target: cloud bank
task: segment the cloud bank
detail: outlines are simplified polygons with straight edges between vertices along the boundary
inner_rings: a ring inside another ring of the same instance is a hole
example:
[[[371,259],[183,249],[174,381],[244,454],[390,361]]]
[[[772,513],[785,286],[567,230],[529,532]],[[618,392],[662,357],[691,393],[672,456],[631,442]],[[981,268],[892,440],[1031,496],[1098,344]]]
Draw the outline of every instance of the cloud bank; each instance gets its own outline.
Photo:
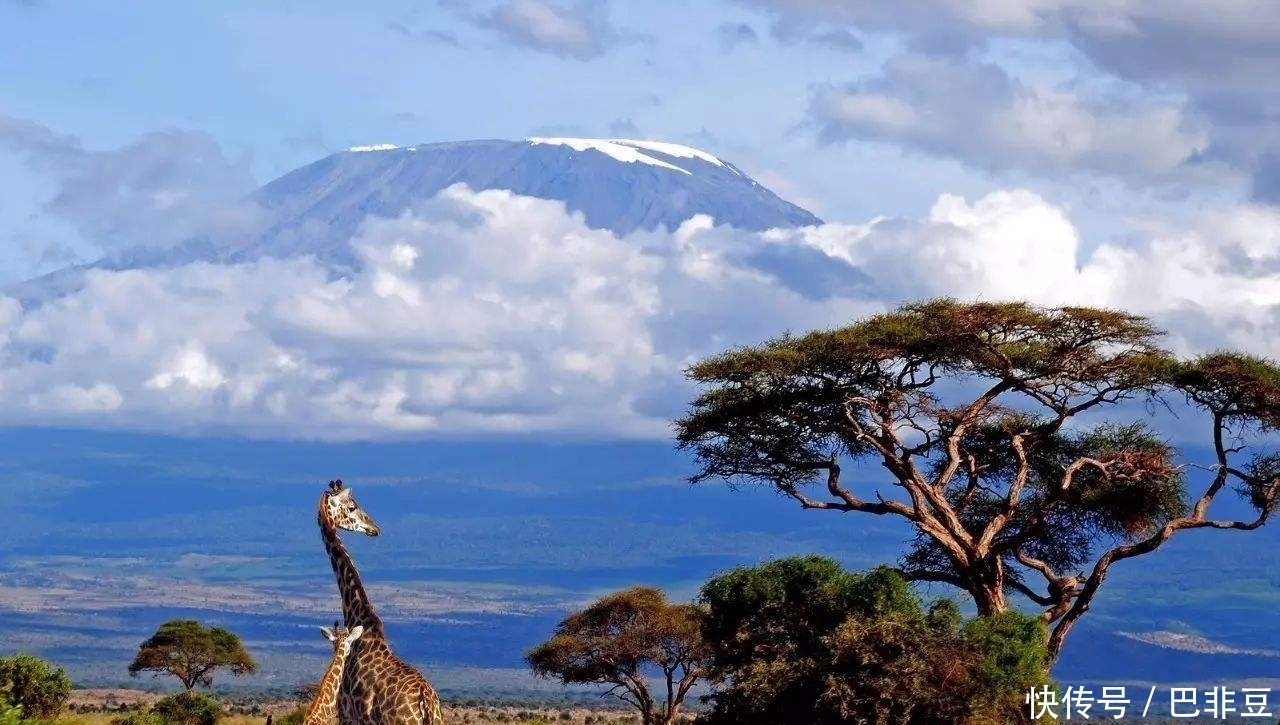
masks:
[[[1193,180],[1206,164],[1246,182],[1255,200],[1274,202],[1280,195],[1276,168],[1280,153],[1280,132],[1274,122],[1280,105],[1280,5],[1250,0],[1205,3],[1186,0],[923,0],[909,3],[869,3],[856,0],[737,0],[772,17],[775,27],[833,27],[895,39],[902,53],[887,64],[882,75],[860,80],[843,89],[824,88],[815,93],[810,114],[826,139],[865,138],[892,141],[987,168],[1056,172],[1065,167],[1141,180],[1143,171],[1166,175],[1181,168]],[[1052,54],[1058,70],[1069,70],[1066,78],[1034,79],[1036,54]]]
[[[393,219],[368,219],[352,243],[365,265],[351,277],[337,278],[311,258],[88,273],[82,290],[32,309],[0,297],[0,423],[82,425],[148,430],[340,439],[532,433],[595,437],[669,435],[668,420],[689,398],[680,372],[688,362],[731,346],[759,342],[780,332],[838,325],[903,301],[940,295],[1115,306],[1153,315],[1173,330],[1170,345],[1184,352],[1231,346],[1280,357],[1280,212],[1248,204],[1217,213],[1189,229],[1157,230],[1133,247],[1105,245],[1083,254],[1078,233],[1063,209],[1026,190],[1003,190],[972,201],[944,194],[923,219],[886,219],[750,235],[696,216],[673,232],[639,233],[622,238],[590,228],[556,202],[455,186],[412,213]]]
[[[1195,162],[1208,146],[1208,134],[1189,119],[1181,106],[1123,99],[1101,100],[1051,86],[1028,84],[1010,76],[997,64],[906,54],[890,60],[882,75],[841,87],[824,86],[814,94],[809,116],[819,125],[819,138],[827,143],[855,139],[888,141],[938,155],[955,157],[980,168],[1034,170],[1038,173],[1092,171],[1146,181],[1167,177]]]

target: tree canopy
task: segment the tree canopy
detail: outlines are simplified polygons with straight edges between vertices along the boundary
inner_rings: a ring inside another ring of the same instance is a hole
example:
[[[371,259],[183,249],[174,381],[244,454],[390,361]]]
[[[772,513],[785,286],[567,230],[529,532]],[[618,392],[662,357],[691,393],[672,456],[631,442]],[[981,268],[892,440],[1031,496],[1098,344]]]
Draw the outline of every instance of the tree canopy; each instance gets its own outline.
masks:
[[[1280,454],[1265,447],[1265,435],[1280,426],[1280,367],[1268,360],[1230,351],[1183,360],[1160,347],[1161,331],[1140,315],[1086,307],[1043,308],[1024,303],[965,303],[946,299],[913,304],[836,329],[780,337],[759,346],[732,350],[694,364],[687,374],[702,390],[677,425],[679,443],[699,460],[693,482],[715,479],[766,484],[808,509],[896,516],[911,522],[918,534],[900,569],[910,579],[950,583],[970,593],[982,615],[1009,611],[1008,594],[1016,591],[1042,608],[1042,620],[1050,626],[1049,657],[1055,659],[1070,628],[1088,608],[1113,563],[1153,551],[1181,530],[1203,528],[1250,530],[1262,526],[1274,511],[1280,491]],[[1158,411],[1184,402],[1202,415],[1212,459],[1192,470],[1153,425]],[[1208,508],[1226,487],[1239,494],[1257,514],[1246,520],[1212,519]],[[848,461],[874,461],[887,473],[886,486],[852,485],[840,477]]]
[[[536,674],[569,683],[610,685],[608,692],[638,709],[644,725],[669,725],[677,720],[683,702],[689,691],[704,674],[703,666],[706,650],[701,634],[703,612],[698,606],[667,602],[661,590],[649,587],[636,587],[608,595],[560,622],[551,639],[527,652],[526,660]],[[651,692],[648,674],[657,674],[666,697]]]
[[[129,668],[130,675],[135,676],[144,671],[153,672],[155,676],[167,674],[177,677],[189,692],[198,685],[210,686],[216,669],[227,669],[237,677],[256,671],[256,665],[236,634],[220,627],[206,627],[196,620],[172,620],[161,625],[151,637],[144,641]]]
[[[815,555],[777,560],[714,577],[703,587],[701,597],[708,610],[705,634],[711,653],[708,670],[715,687],[706,725],[832,725],[852,723],[871,725],[968,725],[1015,722],[1022,716],[1022,697],[1030,688],[1048,683],[1044,666],[1046,630],[1036,618],[1012,612],[965,622],[954,602],[939,599],[926,609],[904,578],[884,566],[864,574],[846,572],[835,562]]]

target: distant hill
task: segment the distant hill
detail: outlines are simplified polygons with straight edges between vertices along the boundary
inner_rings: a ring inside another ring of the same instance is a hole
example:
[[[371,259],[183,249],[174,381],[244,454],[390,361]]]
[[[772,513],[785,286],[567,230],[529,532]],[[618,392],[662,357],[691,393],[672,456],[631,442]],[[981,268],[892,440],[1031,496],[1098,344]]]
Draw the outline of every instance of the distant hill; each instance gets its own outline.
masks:
[[[348,543],[399,651],[452,693],[475,692],[493,671],[522,671],[521,654],[550,633],[561,616],[609,590],[641,584],[662,586],[675,598],[688,601],[707,578],[732,568],[786,555],[820,552],[855,570],[898,560],[913,532],[896,520],[805,511],[769,491],[682,482],[694,464],[667,442],[554,443],[530,440],[375,443],[285,442],[178,438],[106,432],[0,429],[1,489],[11,512],[9,526],[0,528],[0,653],[21,649],[59,662],[82,687],[130,683],[125,667],[139,642],[169,617],[188,616],[221,624],[244,636],[264,670],[251,678],[218,680],[228,687],[289,688],[320,669],[328,655],[313,626],[332,621],[337,603],[333,575],[316,531],[315,504],[325,479],[342,476],[384,530],[379,538],[355,537]],[[1064,687],[1106,683],[1138,688],[1158,682],[1166,705],[1169,686],[1215,681],[1237,689],[1261,681],[1280,689],[1280,627],[1275,623],[1280,597],[1280,526],[1250,533],[1190,532],[1145,558],[1117,563],[1090,611],[1074,630],[1053,673]],[[926,597],[950,596],[972,605],[948,586],[924,586]],[[507,691],[526,689],[527,680],[493,673]]]

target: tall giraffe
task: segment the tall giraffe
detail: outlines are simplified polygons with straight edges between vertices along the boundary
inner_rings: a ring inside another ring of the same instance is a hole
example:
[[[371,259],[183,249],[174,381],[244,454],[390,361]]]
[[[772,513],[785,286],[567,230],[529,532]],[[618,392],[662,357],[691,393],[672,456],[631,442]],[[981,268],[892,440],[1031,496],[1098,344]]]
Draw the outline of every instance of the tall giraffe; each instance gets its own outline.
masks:
[[[335,622],[334,629],[320,628],[325,637],[334,644],[334,650],[331,660],[320,681],[317,692],[307,710],[302,725],[329,725],[338,720],[337,706],[344,667],[354,641],[362,635],[364,628],[358,625],[349,630]]]
[[[376,537],[381,531],[368,514],[363,511],[340,480],[331,481],[319,501],[317,518],[320,530],[341,594],[343,616],[347,627],[363,626],[364,631],[345,667],[338,708],[341,725],[443,725],[443,716],[438,695],[426,679],[414,668],[395,655],[388,644],[382,622],[371,606],[356,568],[338,534],[339,528]]]

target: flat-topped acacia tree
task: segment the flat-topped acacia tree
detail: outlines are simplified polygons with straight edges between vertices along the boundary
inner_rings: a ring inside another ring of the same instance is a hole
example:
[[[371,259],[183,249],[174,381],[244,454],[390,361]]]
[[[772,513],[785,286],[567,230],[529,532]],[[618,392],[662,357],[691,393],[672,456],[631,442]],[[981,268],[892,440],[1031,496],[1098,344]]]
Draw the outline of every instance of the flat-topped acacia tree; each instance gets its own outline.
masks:
[[[1162,333],[1140,315],[1085,307],[1042,308],[1023,303],[965,303],[944,299],[909,305],[838,329],[778,338],[757,347],[735,349],[692,365],[687,375],[702,387],[686,416],[676,421],[680,446],[693,452],[700,467],[691,480],[765,483],[808,509],[902,517],[918,532],[901,568],[908,579],[949,583],[971,594],[981,615],[1007,611],[1009,592],[1021,593],[1039,606],[1050,631],[1049,658],[1056,661],[1067,633],[1089,607],[1113,563],[1153,552],[1179,531],[1204,528],[1251,530],[1263,525],[1275,509],[1280,488],[1280,453],[1266,447],[1266,435],[1280,427],[1280,368],[1272,361],[1228,351],[1182,360],[1157,345]],[[1154,429],[1158,410],[1185,408],[1203,418],[1208,461],[1189,462]],[[1249,520],[1212,519],[1210,505],[1227,488],[1241,495],[1257,515]],[[854,460],[877,462],[887,474],[885,487],[842,480],[840,466]]]

